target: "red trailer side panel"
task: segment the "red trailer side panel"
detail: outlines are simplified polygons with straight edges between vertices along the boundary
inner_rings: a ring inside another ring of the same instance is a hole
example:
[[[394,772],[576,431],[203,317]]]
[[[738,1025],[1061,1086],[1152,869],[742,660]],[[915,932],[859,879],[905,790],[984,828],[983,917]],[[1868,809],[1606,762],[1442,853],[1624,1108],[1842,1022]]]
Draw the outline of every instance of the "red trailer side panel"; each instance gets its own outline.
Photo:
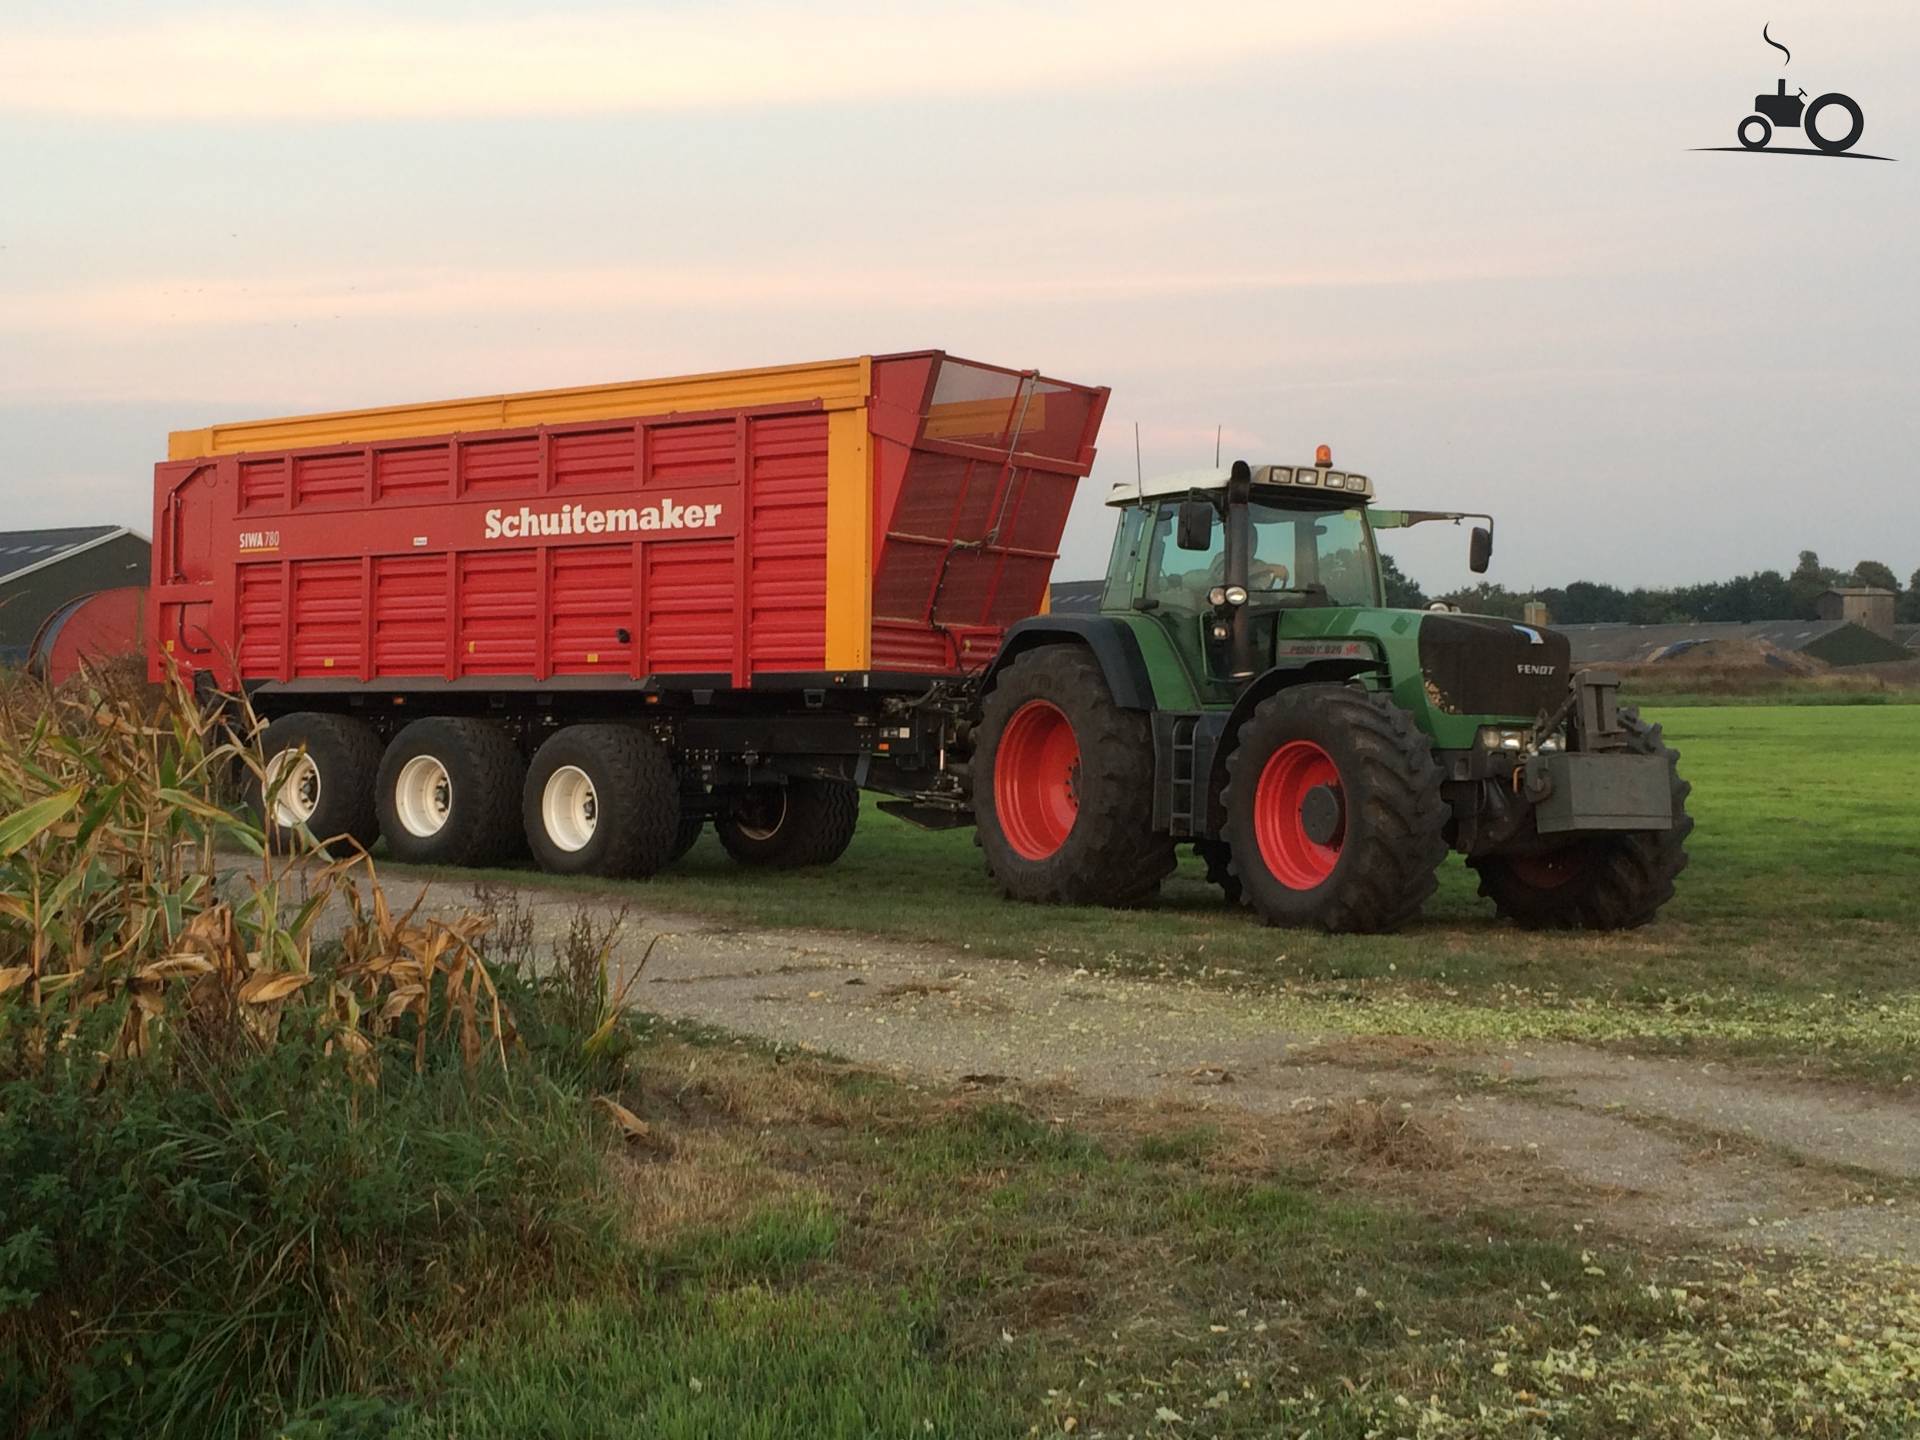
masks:
[[[947,674],[973,669],[993,653],[1007,624],[1039,610],[1075,483],[1088,472],[1106,392],[929,351],[844,362],[227,426],[173,436],[172,459],[157,466],[151,669],[205,670],[217,685],[359,683],[390,690],[461,681],[515,688],[675,676],[716,687],[746,687],[759,677],[894,671]],[[486,427],[427,434],[436,416]],[[239,448],[271,438],[304,442],[281,451]],[[625,400],[662,407],[633,415],[607,412]],[[738,408],[672,410],[675,403],[734,403]]]
[[[672,417],[261,455],[158,466],[159,508],[181,543],[162,547],[158,651],[230,685],[239,681],[521,679],[693,672],[744,685],[757,671],[818,671],[825,667],[826,416],[816,407],[704,417]]]

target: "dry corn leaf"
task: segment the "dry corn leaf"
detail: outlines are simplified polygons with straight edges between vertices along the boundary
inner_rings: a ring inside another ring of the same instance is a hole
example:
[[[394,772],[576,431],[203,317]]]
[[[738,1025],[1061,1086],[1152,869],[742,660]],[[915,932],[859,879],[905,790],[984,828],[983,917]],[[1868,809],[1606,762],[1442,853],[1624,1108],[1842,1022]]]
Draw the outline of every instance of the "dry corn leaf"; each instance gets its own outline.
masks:
[[[14,989],[26,983],[32,973],[32,966],[23,964],[0,969],[0,995],[4,995]]]
[[[641,1139],[650,1135],[650,1126],[633,1112],[610,1096],[603,1095],[596,1098],[594,1103],[610,1115],[629,1139]]]
[[[300,990],[314,978],[311,974],[291,973],[255,974],[240,987],[239,998],[243,1003],[261,1005],[284,999]]]
[[[212,963],[201,955],[185,952],[175,952],[142,968],[135,975],[135,979],[143,981],[157,981],[185,975],[199,975],[209,973],[215,968]]]
[[[379,1012],[380,1021],[386,1022],[398,1018],[412,1008],[424,1011],[425,991],[423,986],[416,984],[399,987],[393,991]]]

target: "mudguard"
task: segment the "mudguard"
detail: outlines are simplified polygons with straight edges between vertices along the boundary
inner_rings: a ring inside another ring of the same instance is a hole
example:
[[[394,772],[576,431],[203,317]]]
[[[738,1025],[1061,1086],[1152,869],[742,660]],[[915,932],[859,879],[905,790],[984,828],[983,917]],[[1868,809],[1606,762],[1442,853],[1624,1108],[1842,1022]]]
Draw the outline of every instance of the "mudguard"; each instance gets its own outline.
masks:
[[[1115,703],[1125,709],[1154,710],[1155,697],[1149,671],[1132,630],[1123,620],[1108,616],[1045,615],[1026,618],[1007,628],[1000,650],[982,677],[981,694],[991,689],[1000,670],[1018,655],[1045,644],[1080,643],[1089,649],[1100,666]]]

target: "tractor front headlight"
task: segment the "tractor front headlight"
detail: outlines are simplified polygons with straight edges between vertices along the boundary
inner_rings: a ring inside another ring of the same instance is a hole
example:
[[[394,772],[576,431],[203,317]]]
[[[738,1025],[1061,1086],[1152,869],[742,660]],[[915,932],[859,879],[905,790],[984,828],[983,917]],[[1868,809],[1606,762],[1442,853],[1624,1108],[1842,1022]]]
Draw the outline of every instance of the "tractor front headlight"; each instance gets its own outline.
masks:
[[[1234,606],[1246,605],[1250,595],[1244,586],[1235,585],[1226,587],[1224,591],[1225,602]]]
[[[1227,589],[1223,586],[1214,586],[1208,593],[1208,602],[1216,608],[1224,606],[1227,601]]]
[[[1486,726],[1479,731],[1479,743],[1486,749],[1514,752],[1524,749],[1531,735],[1527,729]]]

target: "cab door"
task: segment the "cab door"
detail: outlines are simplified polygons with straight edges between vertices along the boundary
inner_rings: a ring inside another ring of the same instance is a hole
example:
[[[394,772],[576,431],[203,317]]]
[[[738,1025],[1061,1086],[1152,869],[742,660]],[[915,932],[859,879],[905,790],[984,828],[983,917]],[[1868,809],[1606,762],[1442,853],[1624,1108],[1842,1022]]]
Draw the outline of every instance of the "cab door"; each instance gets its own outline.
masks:
[[[1141,540],[1135,606],[1164,629],[1196,692],[1211,700],[1230,699],[1233,690],[1226,677],[1226,646],[1210,635],[1212,609],[1207,593],[1225,579],[1224,525],[1216,515],[1206,549],[1189,550],[1178,547],[1178,517],[1181,501],[1175,498],[1156,505]]]

